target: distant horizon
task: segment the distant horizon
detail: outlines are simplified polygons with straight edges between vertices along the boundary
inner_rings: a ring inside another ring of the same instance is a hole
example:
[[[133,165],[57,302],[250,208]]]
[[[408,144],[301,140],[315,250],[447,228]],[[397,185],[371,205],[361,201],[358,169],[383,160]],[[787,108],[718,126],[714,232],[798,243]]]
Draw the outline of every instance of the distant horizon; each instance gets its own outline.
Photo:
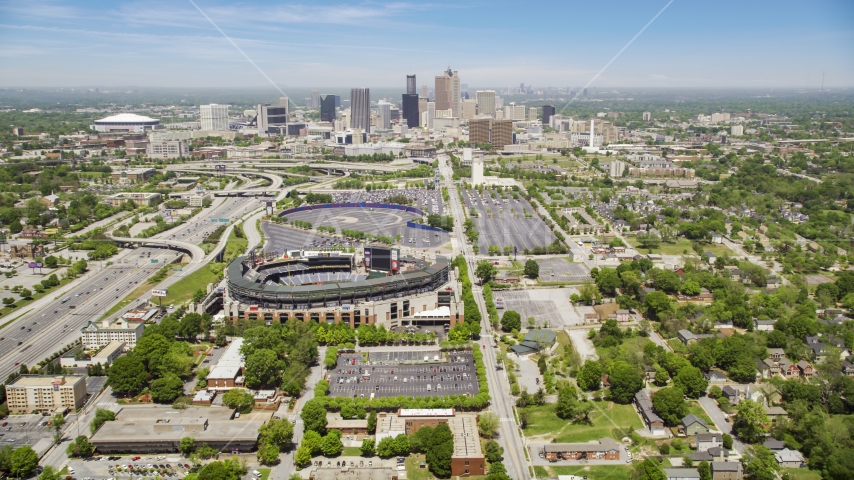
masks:
[[[169,1],[165,0],[88,0],[84,2],[0,0],[0,84],[19,88],[83,88],[90,85],[124,85],[157,88],[244,88],[267,83],[274,89],[374,87],[404,89],[407,74],[417,74],[419,88],[450,67],[459,73],[462,84],[481,85],[595,86],[602,88],[801,88],[816,90],[854,86],[854,2],[843,0],[816,0],[807,4],[793,0],[747,2],[723,0],[711,4],[681,0],[612,0],[604,6],[578,0],[538,2],[521,7],[508,0],[457,2],[435,0],[431,3],[316,0],[312,2],[259,0],[248,4],[224,0]],[[346,87],[329,87],[330,83],[350,85]],[[294,87],[313,84],[325,87]]]

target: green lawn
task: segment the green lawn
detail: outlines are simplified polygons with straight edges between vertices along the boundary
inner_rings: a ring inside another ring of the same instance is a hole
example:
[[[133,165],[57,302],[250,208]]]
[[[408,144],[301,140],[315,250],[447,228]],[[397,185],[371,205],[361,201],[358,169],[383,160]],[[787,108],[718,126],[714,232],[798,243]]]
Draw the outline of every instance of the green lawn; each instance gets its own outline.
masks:
[[[361,456],[361,451],[360,447],[344,447],[342,454],[342,456]]]
[[[706,413],[704,409],[699,405],[689,405],[689,413],[693,414],[698,417],[703,419],[710,428],[714,428],[714,423]]]
[[[585,476],[590,480],[629,480],[631,477],[631,468],[623,465],[600,465],[598,466],[561,466],[547,467],[553,473],[552,477],[559,475],[570,475]]]
[[[625,354],[631,356],[643,354],[643,347],[646,343],[651,341],[648,337],[636,336],[631,338],[624,340],[620,345],[608,348],[596,347],[596,353],[601,358],[616,358]]]
[[[650,249],[639,247],[639,243],[636,237],[626,237],[627,241],[640,252],[645,253],[653,253],[669,255],[682,255],[685,250],[690,254],[694,254],[692,247],[694,242],[687,239],[679,239],[672,243],[661,242],[659,246],[650,250]],[[721,255],[725,253],[731,256],[735,253],[723,244],[713,244],[709,243],[702,245],[702,251],[709,251],[717,255]]]
[[[684,344],[677,338],[673,338],[666,341],[666,342],[676,354],[686,354],[689,352],[688,347]]]
[[[259,473],[260,471],[261,475],[258,480],[268,480],[269,476],[270,476],[271,470],[270,468],[257,468],[257,469]]]
[[[780,474],[788,474],[788,480],[821,480],[822,477],[819,471],[810,470],[805,468],[800,469],[794,468],[786,468],[781,470]]]
[[[558,443],[577,442],[584,442],[599,439],[603,437],[613,437],[613,429],[618,428],[631,428],[632,430],[642,428],[642,422],[631,405],[621,405],[610,402],[593,402],[594,408],[590,415],[591,424],[571,424],[557,417],[554,412],[554,404],[529,407],[521,410],[529,414],[528,428],[525,429],[525,435],[529,437],[540,437],[535,440],[548,440],[555,438]]]
[[[194,293],[200,289],[205,290],[209,283],[218,283],[220,279],[209,267],[213,264],[209,264],[188,275],[169,287],[167,296],[163,298],[163,305],[174,304],[179,304],[191,300]]]
[[[413,454],[405,458],[406,476],[408,480],[429,480],[433,477],[428,468],[420,468],[419,466],[421,462],[425,462],[425,456],[421,454]]]

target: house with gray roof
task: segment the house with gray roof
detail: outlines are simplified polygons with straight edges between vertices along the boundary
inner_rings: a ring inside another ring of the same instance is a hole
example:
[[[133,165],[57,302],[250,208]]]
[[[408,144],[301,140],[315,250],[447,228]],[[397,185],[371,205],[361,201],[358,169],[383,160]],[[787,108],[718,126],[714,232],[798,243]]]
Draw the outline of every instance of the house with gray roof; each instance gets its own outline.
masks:
[[[682,419],[682,426],[686,435],[708,434],[710,430],[705,421],[693,414],[689,414]]]

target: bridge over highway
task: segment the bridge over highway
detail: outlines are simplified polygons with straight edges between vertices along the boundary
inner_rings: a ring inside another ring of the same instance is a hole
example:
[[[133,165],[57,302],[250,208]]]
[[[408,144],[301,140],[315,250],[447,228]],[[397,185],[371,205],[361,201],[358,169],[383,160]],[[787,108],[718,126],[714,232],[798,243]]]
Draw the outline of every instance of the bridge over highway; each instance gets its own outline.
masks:
[[[197,245],[190,243],[176,240],[144,238],[115,237],[108,234],[110,239],[117,242],[156,245],[167,246],[184,252],[190,254],[192,258],[191,265],[204,263],[205,253],[203,249]]]

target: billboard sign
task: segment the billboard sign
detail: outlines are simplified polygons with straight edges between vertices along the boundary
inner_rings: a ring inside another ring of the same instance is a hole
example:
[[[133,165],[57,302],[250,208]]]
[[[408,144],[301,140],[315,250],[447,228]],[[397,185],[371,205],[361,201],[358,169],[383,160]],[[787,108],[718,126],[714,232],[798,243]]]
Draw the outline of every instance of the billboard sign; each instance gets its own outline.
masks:
[[[35,268],[43,268],[43,265],[44,264],[36,262],[38,263],[35,263]]]
[[[28,264],[28,268],[36,268],[36,263],[34,262],[29,262]]]
[[[372,248],[367,247],[369,248],[364,248],[364,265],[366,269],[370,269],[372,265]]]
[[[341,306],[341,310],[344,312],[347,312],[352,311],[352,305],[346,304]]]
[[[398,250],[394,249],[396,250],[391,250],[391,270],[394,271],[398,271]]]
[[[168,289],[152,289],[151,293],[153,297],[166,297],[168,294]]]

